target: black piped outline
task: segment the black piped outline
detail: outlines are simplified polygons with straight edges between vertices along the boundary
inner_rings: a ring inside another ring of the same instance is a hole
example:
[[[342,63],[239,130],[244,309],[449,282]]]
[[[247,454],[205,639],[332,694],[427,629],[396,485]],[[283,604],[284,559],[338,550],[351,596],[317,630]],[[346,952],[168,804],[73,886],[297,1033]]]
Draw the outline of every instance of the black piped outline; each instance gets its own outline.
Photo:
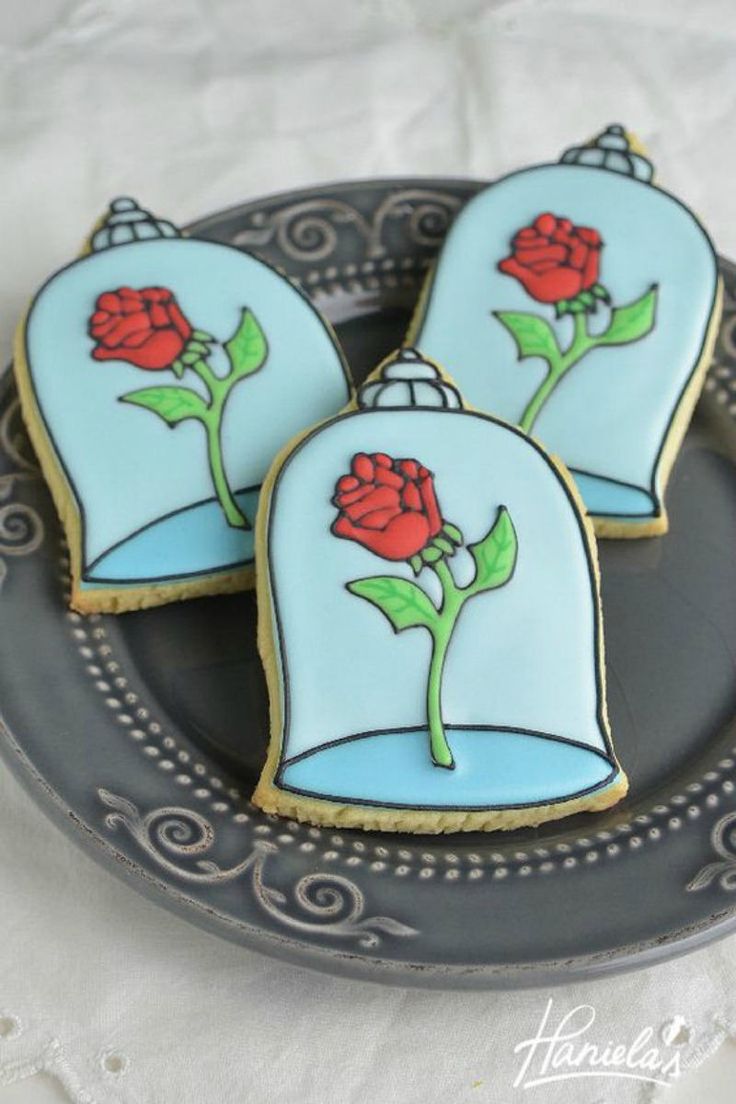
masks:
[[[32,297],[23,324],[23,349],[26,368],[25,373],[32,396],[35,411],[53,455],[51,460],[64,477],[70,498],[79,519],[79,551],[80,573],[79,581],[91,581],[86,577],[90,567],[84,565],[84,554],[87,520],[84,505],[59,450],[38,399],[28,345],[28,332],[34,309],[39,299],[49,285],[64,272],[95,254],[87,252],[74,259],[51,274]],[[247,257],[259,265],[276,275],[298,294],[316,318],[337,354],[346,387],[346,402],[351,401],[354,387],[344,352],[332,328],[301,287],[274,265],[269,264],[258,255],[229,244],[191,235],[182,235],[176,238],[166,238],[166,242],[196,242],[211,246],[217,246]],[[180,575],[169,576],[169,580],[211,577],[236,567],[246,566],[254,560],[245,560],[229,568],[225,567]],[[148,581],[137,579],[116,579],[111,582],[123,588],[135,586]],[[135,241],[108,247],[123,250],[146,244],[146,242]],[[94,563],[118,545],[114,545],[97,557]],[[88,593],[97,588],[92,587],[84,588]],[[166,581],[162,577],[152,582]]]
[[[453,409],[439,411],[434,408],[416,408],[417,412],[441,414],[445,417],[463,416],[481,419],[514,434],[535,450],[552,473],[565,494],[577,524],[585,556],[592,600],[596,697],[596,718],[599,731],[602,735],[608,758],[616,770],[620,771],[613,746],[605,708],[604,691],[602,616],[598,594],[597,576],[592,558],[592,540],[585,527],[585,520],[571,490],[551,458],[538,443],[519,428],[489,414],[475,410]],[[272,555],[273,504],[277,496],[281,479],[293,460],[315,436],[346,419],[371,417],[393,411],[408,415],[407,407],[395,406],[369,409],[351,409],[325,421],[304,435],[287,456],[276,474],[269,499],[266,532],[268,583],[273,621],[272,636],[278,643],[278,657],[282,703],[279,761],[272,777],[272,784],[277,785],[283,761],[281,755],[286,744],[290,721],[290,697],[289,672],[277,595],[274,585]],[[320,800],[345,804],[344,799],[326,794],[320,796]],[[442,811],[453,811],[462,807],[446,806]],[[382,802],[371,803],[381,808]],[[422,807],[411,805],[415,810]]]
[[[364,806],[415,810],[433,812],[475,811],[535,808],[540,807],[540,801],[535,801],[496,805],[425,805],[373,800],[356,797],[326,797],[320,793],[291,786],[283,781],[283,772],[296,763],[337,745],[385,734],[381,729],[352,735],[308,750],[282,762],[273,781],[282,789],[310,798]],[[455,725],[449,724],[445,726],[447,731],[472,731],[507,732],[541,738],[579,748],[597,755],[612,767],[610,773],[600,782],[570,794],[544,801],[548,805],[560,804],[599,790],[610,784],[620,772],[620,768],[615,761],[601,751],[581,742],[547,733],[509,726],[469,725]],[[425,732],[425,726],[408,726],[391,730],[391,734]]]
[[[675,204],[690,215],[702,234],[714,260],[715,272],[714,286],[709,315],[702,337],[698,354],[672,408],[654,461],[649,492],[656,508],[650,519],[660,518],[664,510],[664,486],[661,497],[657,492],[656,486],[663,454],[670,437],[673,425],[686,393],[701,364],[711,328],[720,284],[719,259],[709,234],[692,210],[674,195],[657,184],[644,182],[631,177],[624,177],[634,185],[656,191],[661,196]],[[452,227],[428,278],[429,284],[427,292],[420,298],[418,314],[410,323],[407,338],[414,347],[421,352],[421,334],[433,298],[437,273],[442,262],[442,254],[452,232]],[[455,225],[476,199],[511,179],[544,168],[557,167],[571,170],[612,171],[601,167],[573,165],[558,161],[540,163],[506,174],[477,191],[460,210],[455,221]],[[602,519],[632,516],[588,512],[589,517]],[[448,371],[452,371],[452,365],[448,365]]]

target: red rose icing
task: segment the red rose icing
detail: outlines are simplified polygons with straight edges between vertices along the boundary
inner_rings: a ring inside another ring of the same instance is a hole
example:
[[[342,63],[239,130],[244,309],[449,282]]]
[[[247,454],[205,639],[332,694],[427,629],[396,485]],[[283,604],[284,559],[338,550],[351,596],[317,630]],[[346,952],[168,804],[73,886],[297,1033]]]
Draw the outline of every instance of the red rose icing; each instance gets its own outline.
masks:
[[[370,454],[359,453],[353,457],[350,474],[344,475],[337,482],[333,502],[340,512],[332,527],[335,536],[356,541],[383,558],[393,561],[407,560],[421,551],[442,530],[443,522],[437,502],[431,473],[417,461],[412,459],[395,460],[383,453]]]
[[[165,288],[145,288],[140,290],[124,287],[114,291],[103,292],[97,299],[96,308],[89,321],[89,334],[98,343],[91,355],[97,360],[123,360],[145,370],[160,370],[168,368],[180,355],[192,333],[192,328],[180,309],[172,292]]]
[[[512,239],[512,254],[497,264],[500,271],[519,280],[528,294],[539,302],[552,303],[572,298],[594,286],[598,280],[600,254],[602,242],[596,229],[574,226],[568,218],[559,218],[549,213],[543,213],[536,218],[532,225],[520,229]]]

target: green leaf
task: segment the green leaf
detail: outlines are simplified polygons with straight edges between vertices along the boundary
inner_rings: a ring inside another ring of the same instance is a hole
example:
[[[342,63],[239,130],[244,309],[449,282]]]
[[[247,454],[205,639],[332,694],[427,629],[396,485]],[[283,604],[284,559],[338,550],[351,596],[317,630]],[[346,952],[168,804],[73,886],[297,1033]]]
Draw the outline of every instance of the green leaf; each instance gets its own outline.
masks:
[[[201,356],[207,356],[210,350],[208,345],[200,341],[191,340],[187,343],[186,350],[187,353],[195,353]]]
[[[593,307],[595,303],[595,298],[593,294],[589,291],[584,291],[580,293],[578,299],[587,307]]]
[[[473,594],[480,593],[502,586],[508,582],[514,571],[517,555],[517,540],[515,530],[509,514],[505,507],[500,507],[495,522],[485,537],[480,541],[468,546],[476,566],[476,577],[467,589]]]
[[[347,582],[347,589],[352,593],[363,598],[378,608],[390,622],[395,632],[399,632],[406,628],[423,627],[431,631],[438,618],[437,610],[425,592],[416,583],[398,577],[388,576],[377,576]]]
[[[443,526],[443,533],[457,545],[462,545],[463,541],[463,537],[462,533],[458,527],[451,523],[445,522]]]
[[[456,551],[456,547],[452,541],[442,536],[438,536],[434,538],[433,545],[446,555],[454,555]]]
[[[239,326],[231,338],[226,342],[224,347],[231,363],[231,376],[236,379],[242,378],[255,372],[263,366],[268,353],[268,348],[265,335],[259,323],[251,311],[247,309],[243,309]]]
[[[178,379],[182,378],[184,371],[184,366],[180,359],[175,359],[170,366],[172,370]]]
[[[496,311],[495,315],[513,337],[517,346],[519,359],[530,357],[540,357],[550,363],[560,357],[560,350],[553,329],[546,320],[539,316],[522,312],[506,311]]]
[[[197,352],[188,349],[180,355],[180,359],[183,364],[187,366],[191,366],[197,363],[201,358],[201,354]]]
[[[608,292],[604,286],[600,284],[595,284],[590,290],[595,297],[609,302],[610,297]]]
[[[618,345],[632,343],[646,336],[654,328],[658,291],[658,287],[654,284],[645,294],[630,304],[612,309],[609,328],[597,338],[597,345]]]
[[[437,562],[442,558],[443,554],[439,549],[431,546],[423,548],[421,555],[425,563],[431,564]]]
[[[195,341],[202,342],[212,342],[216,339],[212,335],[205,331],[197,329],[192,332],[192,337]]]
[[[409,562],[412,569],[415,575],[419,574],[423,568],[424,565],[420,555],[416,554],[410,558]]]
[[[208,411],[207,405],[200,395],[186,388],[174,386],[163,386],[143,389],[120,396],[120,401],[139,406],[154,412],[172,427],[186,419],[194,418],[204,422]]]

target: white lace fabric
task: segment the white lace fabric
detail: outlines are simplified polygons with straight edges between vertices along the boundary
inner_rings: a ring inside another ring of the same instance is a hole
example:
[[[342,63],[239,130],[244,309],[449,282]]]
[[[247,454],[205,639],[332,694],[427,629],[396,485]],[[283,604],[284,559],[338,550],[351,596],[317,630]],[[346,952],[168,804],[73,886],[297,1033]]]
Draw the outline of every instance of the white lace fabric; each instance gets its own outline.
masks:
[[[525,163],[547,159],[616,120],[638,131],[649,147],[661,181],[700,213],[724,254],[736,255],[733,191],[736,163],[731,123],[736,105],[733,0],[648,0],[497,0],[371,0],[338,6],[333,0],[208,0],[126,0],[48,0],[31,4],[6,0],[0,11],[0,142],[5,166],[1,201],[0,331],[9,355],[11,331],[29,295],[51,270],[67,262],[111,196],[126,192],[178,223],[250,197],[320,180],[404,174],[493,177]],[[513,1048],[534,1034],[551,996],[555,1020],[584,1004],[596,1010],[595,1040],[627,1043],[646,1026],[687,1073],[736,1030],[736,938],[649,970],[541,993],[441,993],[382,988],[295,969],[217,940],[140,897],[93,862],[51,824],[0,765],[0,1086],[46,1069],[77,1104],[230,1104],[369,1104],[540,1100],[545,1104],[627,1104],[667,1093],[652,1083],[608,1078],[550,1083],[531,1092],[514,1086],[522,1059]]]

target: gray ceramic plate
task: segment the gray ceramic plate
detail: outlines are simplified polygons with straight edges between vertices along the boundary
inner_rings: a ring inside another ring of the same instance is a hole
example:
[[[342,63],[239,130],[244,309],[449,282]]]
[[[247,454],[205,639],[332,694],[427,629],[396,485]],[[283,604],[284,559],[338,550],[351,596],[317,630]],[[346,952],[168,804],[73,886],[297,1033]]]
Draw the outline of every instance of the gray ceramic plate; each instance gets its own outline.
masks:
[[[480,987],[542,984],[654,962],[736,929],[736,473],[736,269],[725,262],[726,310],[715,363],[667,493],[673,530],[665,539],[603,543],[601,550],[610,711],[618,752],[632,782],[629,798],[613,811],[510,834],[416,837],[315,829],[263,815],[247,802],[266,748],[268,703],[255,645],[255,603],[252,595],[202,600],[119,617],[79,617],[64,606],[68,564],[60,528],[24,436],[12,385],[6,379],[0,407],[0,699],[3,716],[0,745],[8,762],[42,805],[104,864],[168,907],[228,938],[300,964],[390,983]],[[425,270],[455,212],[479,187],[471,182],[424,179],[356,183],[281,195],[214,216],[191,228],[196,235],[253,249],[297,278],[334,323],[359,378],[400,340]]]

